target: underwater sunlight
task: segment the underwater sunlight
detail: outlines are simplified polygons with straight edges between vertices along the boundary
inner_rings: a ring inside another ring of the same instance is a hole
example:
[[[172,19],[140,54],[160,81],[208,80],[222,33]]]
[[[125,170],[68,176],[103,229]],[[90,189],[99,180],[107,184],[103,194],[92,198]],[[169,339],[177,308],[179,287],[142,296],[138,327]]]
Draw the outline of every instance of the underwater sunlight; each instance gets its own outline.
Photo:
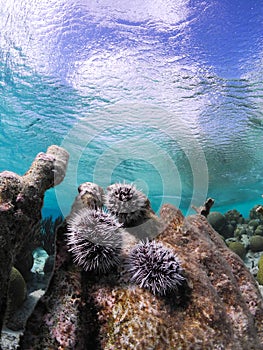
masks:
[[[177,205],[185,214],[193,213],[192,205],[201,206],[207,197],[215,198],[215,209],[223,212],[236,208],[246,217],[254,205],[263,203],[262,149],[263,133],[262,93],[263,89],[262,70],[262,34],[263,10],[261,0],[181,1],[102,1],[66,0],[32,1],[0,0],[0,90],[0,171],[9,170],[23,175],[38,152],[45,152],[49,145],[56,144],[65,148],[70,154],[68,171],[63,183],[46,194],[43,216],[68,214],[79,184],[88,180],[105,188],[115,182],[133,183],[148,196],[156,212],[166,202]]]

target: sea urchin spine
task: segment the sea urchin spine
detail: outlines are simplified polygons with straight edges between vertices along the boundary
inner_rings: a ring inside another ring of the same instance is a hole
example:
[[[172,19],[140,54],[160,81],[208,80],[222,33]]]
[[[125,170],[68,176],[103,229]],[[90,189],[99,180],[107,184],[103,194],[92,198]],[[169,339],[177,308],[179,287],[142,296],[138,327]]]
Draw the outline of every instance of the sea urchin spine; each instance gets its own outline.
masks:
[[[118,183],[112,185],[107,188],[106,201],[105,199],[107,209],[112,213],[116,215],[121,223],[126,227],[136,224],[136,222],[144,217],[146,212],[150,207],[150,203],[147,197],[141,192],[132,184],[122,184]]]
[[[170,291],[177,290],[178,286],[182,284],[185,279],[182,274],[183,271],[179,260],[172,250],[167,248],[162,244],[155,241],[147,241],[145,242],[141,242],[134,246],[130,252],[127,262],[127,271],[129,275],[130,282],[138,285],[142,288],[148,289],[154,294],[163,295]]]
[[[74,262],[86,271],[94,271],[100,273],[105,273],[118,264],[122,245],[122,232],[121,225],[115,216],[105,211],[85,208],[75,213],[69,220],[68,223],[67,242],[69,251],[72,253]]]

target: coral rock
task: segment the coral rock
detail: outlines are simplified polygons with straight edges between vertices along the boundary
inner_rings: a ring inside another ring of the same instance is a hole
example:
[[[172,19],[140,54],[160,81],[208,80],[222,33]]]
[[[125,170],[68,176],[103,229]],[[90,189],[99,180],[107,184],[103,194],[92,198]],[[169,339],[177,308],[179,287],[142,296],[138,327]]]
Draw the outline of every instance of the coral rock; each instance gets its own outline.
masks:
[[[65,248],[66,244],[65,239],[66,226],[60,228],[58,233],[55,269],[48,291],[38,304],[28,323],[19,349],[102,349],[113,350],[138,349],[142,350],[151,349],[175,349],[212,350],[217,349],[232,350],[263,349],[263,301],[255,280],[240,258],[227,247],[217,232],[213,230],[204,216],[196,215],[182,219],[181,214],[171,206],[167,206],[162,212],[163,220],[167,225],[165,230],[155,239],[177,255],[184,271],[185,282],[177,290],[164,296],[154,295],[149,291],[124,281],[118,269],[102,277],[89,272],[82,272],[74,267],[71,257]]]
[[[19,255],[21,251],[25,251],[26,247],[34,240],[37,228],[41,219],[41,210],[43,205],[44,195],[45,191],[59,183],[64,179],[69,155],[65,150],[54,145],[49,147],[46,153],[39,153],[36,157],[30,168],[25,175],[21,176],[9,171],[0,172],[0,220],[1,224],[0,229],[0,317],[0,328],[2,328],[3,320],[6,308],[6,296],[9,277],[11,269],[13,263]]]

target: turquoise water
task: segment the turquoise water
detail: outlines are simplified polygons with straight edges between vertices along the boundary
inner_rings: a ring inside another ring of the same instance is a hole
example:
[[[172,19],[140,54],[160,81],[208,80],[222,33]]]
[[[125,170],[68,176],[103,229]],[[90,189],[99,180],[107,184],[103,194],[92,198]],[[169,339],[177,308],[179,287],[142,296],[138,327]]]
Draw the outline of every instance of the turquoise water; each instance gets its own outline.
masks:
[[[263,8],[261,0],[181,1],[137,1],[131,2],[106,0],[102,1],[66,0],[52,1],[0,0],[0,171],[7,169],[22,174],[27,170],[37,153],[46,150],[49,145],[56,144],[66,148],[70,154],[70,163],[65,181],[55,189],[48,191],[42,215],[67,215],[80,183],[87,181],[93,181],[104,187],[117,181],[133,182],[148,195],[156,212],[165,201],[175,204],[187,214],[192,213],[191,205],[200,206],[209,195],[216,200],[214,208],[221,211],[237,208],[246,216],[254,204],[263,203],[263,154],[262,150],[263,138],[263,74],[262,70]]]

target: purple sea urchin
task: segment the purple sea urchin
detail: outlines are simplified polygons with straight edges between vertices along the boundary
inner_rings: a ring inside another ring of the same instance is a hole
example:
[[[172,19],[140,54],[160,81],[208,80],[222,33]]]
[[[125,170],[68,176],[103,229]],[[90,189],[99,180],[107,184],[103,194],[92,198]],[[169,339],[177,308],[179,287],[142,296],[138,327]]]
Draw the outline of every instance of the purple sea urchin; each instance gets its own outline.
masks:
[[[115,216],[104,211],[84,208],[71,217],[68,222],[67,243],[70,251],[73,255],[74,262],[86,271],[94,271],[103,274],[119,263],[119,259],[122,243],[122,234],[121,225]]]
[[[163,244],[151,241],[139,242],[130,252],[127,262],[127,269],[131,283],[135,283],[141,287],[149,290],[154,294],[164,295],[169,291],[176,290],[185,278],[182,275],[182,269],[179,260],[172,250],[165,247]]]
[[[106,201],[105,199],[106,205],[109,211],[117,216],[120,222],[124,224],[126,227],[131,225],[135,223],[140,219],[144,217],[146,210],[150,208],[150,204],[148,198],[141,192],[132,184],[122,184],[118,183],[112,185],[107,188]]]

